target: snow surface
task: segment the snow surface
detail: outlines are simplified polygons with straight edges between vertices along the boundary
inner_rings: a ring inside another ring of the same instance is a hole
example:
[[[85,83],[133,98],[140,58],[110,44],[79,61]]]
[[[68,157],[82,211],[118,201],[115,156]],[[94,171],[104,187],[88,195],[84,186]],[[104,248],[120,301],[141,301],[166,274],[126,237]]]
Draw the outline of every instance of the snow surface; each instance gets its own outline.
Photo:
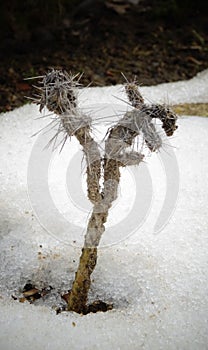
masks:
[[[65,147],[60,155],[57,151],[50,163],[48,182],[52,199],[59,213],[68,223],[72,223],[77,230],[76,234],[69,232],[69,237],[58,231],[59,223],[47,207],[43,213],[56,229],[42,222],[41,212],[37,218],[38,208],[31,207],[30,189],[27,185],[28,167],[32,152],[39,136],[29,137],[46,124],[44,119],[34,120],[40,115],[35,105],[27,105],[0,116],[1,130],[0,142],[1,154],[1,183],[0,264],[0,350],[27,349],[130,349],[208,349],[208,218],[207,214],[208,186],[207,176],[208,172],[207,154],[208,144],[208,119],[197,117],[181,117],[178,122],[179,127],[171,142],[175,149],[168,145],[166,150],[175,153],[180,175],[180,188],[175,210],[168,223],[159,234],[154,234],[154,226],[162,206],[166,190],[166,174],[157,154],[147,158],[148,170],[152,181],[151,206],[148,201],[147,215],[139,223],[137,230],[130,230],[128,220],[135,199],[138,195],[135,177],[142,169],[143,164],[132,174],[130,170],[123,171],[118,199],[112,208],[96,268],[94,272],[90,300],[100,299],[114,304],[114,309],[106,313],[89,314],[85,316],[66,312],[56,315],[54,307],[64,304],[59,295],[70,288],[78,262],[85,229],[91,206],[81,192],[79,198],[73,196],[78,192],[70,189],[70,184],[66,183],[66,173],[71,170],[66,163],[73,160],[73,156],[78,154],[79,145],[72,139]],[[208,82],[208,69],[190,80],[141,88],[141,92],[148,101],[173,103],[188,102],[208,102],[207,86]],[[91,111],[96,110],[95,127],[98,131],[100,122],[102,133],[112,119],[109,113],[117,112],[116,119],[126,107],[125,103],[115,97],[126,99],[120,86],[112,87],[84,89],[80,96],[82,108]],[[40,289],[49,285],[53,287],[52,291],[33,305],[14,301],[10,295],[19,296],[21,288],[30,280]],[[81,181],[83,170],[75,165],[76,171],[69,176],[74,186]],[[122,229],[124,236],[120,236],[120,221],[126,217]],[[44,193],[39,193],[37,200],[44,202]],[[107,237],[112,228],[114,235],[114,241]],[[85,179],[82,179],[82,186],[85,193]]]

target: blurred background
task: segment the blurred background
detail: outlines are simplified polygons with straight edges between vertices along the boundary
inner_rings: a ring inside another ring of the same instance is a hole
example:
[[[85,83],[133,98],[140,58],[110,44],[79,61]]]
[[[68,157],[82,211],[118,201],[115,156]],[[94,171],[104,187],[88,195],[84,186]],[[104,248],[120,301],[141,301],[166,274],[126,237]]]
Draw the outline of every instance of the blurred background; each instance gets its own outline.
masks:
[[[64,69],[75,74],[79,72],[84,72],[82,83],[86,85],[99,86],[123,83],[122,71],[129,80],[136,77],[140,85],[149,85],[191,78],[198,72],[208,68],[208,3],[201,0],[157,0],[33,0],[6,0],[0,0],[0,112],[5,112],[26,103],[25,95],[31,96],[33,81],[23,79],[43,74],[52,68]]]

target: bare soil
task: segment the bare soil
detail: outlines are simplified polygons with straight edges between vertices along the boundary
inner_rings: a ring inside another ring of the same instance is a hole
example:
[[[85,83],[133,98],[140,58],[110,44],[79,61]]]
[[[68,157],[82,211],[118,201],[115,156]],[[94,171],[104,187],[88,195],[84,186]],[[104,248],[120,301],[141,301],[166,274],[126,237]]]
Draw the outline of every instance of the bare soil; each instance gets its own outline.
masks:
[[[189,15],[177,15],[173,13],[166,13],[165,16],[157,13],[150,0],[145,0],[136,6],[131,5],[121,14],[112,7],[106,6],[106,2],[98,2],[95,6],[83,9],[78,9],[74,14],[63,14],[61,21],[55,26],[46,25],[38,27],[33,23],[34,29],[24,35],[20,32],[18,36],[10,32],[5,33],[0,43],[0,112],[8,111],[27,102],[25,97],[33,94],[33,81],[24,80],[24,78],[43,74],[51,68],[62,68],[73,73],[84,72],[82,83],[87,85],[98,86],[117,84],[124,81],[121,72],[130,80],[136,76],[139,84],[149,85],[191,78],[198,72],[208,68],[208,24],[206,12],[189,11]]]

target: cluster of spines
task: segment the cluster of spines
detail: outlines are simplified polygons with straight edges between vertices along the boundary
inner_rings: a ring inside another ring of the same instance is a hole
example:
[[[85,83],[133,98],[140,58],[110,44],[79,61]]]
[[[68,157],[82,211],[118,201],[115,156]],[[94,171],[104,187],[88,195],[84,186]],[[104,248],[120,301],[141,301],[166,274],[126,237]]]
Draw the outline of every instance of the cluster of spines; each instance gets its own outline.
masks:
[[[125,90],[129,101],[134,108],[140,111],[136,120],[142,119],[144,121],[141,123],[138,122],[133,124],[132,126],[134,130],[139,129],[142,131],[145,142],[150,150],[153,152],[159,149],[162,145],[162,141],[160,136],[153,123],[153,119],[157,119],[161,120],[163,128],[167,136],[172,136],[174,132],[178,127],[176,124],[177,119],[177,115],[173,112],[169,106],[158,104],[152,104],[148,105],[144,103],[144,99],[141,94],[137,85],[136,82],[127,82],[125,85]]]
[[[136,83],[134,82],[130,83],[126,83],[125,86],[125,90],[129,101],[134,108],[140,109],[143,104],[144,104],[144,100],[140,92]]]
[[[36,103],[40,104],[40,112],[46,106],[48,109],[50,111],[60,115],[61,114],[69,110],[73,110],[77,107],[76,102],[77,97],[75,88],[79,85],[80,74],[73,76],[68,74],[67,72],[59,70],[55,70],[53,69],[43,77],[43,79],[41,83],[41,87],[37,87],[41,92],[40,100]]]
[[[174,132],[178,127],[176,124],[177,119],[177,115],[173,112],[169,106],[158,104],[153,104],[149,106],[147,105],[143,105],[141,111],[148,115],[153,119],[154,118],[161,120],[162,124],[162,128],[163,128],[167,136],[172,136]]]

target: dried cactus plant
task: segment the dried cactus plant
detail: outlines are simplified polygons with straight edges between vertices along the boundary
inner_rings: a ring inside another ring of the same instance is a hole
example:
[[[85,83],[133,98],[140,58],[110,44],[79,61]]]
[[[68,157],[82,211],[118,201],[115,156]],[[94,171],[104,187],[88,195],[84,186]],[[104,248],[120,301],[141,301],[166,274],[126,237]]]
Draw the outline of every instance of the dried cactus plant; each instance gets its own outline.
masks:
[[[164,130],[169,137],[177,128],[176,123],[177,117],[168,107],[161,105],[146,105],[135,82],[125,84],[125,90],[130,103],[133,109],[125,114],[116,124],[111,127],[106,138],[104,155],[102,157],[99,146],[92,136],[92,121],[90,117],[82,113],[78,106],[77,90],[79,86],[80,75],[71,76],[65,72],[57,70],[52,70],[43,77],[42,85],[39,89],[40,93],[40,98],[36,101],[40,106],[40,112],[45,105],[49,111],[55,113],[59,125],[58,130],[51,142],[55,140],[60,132],[64,133],[63,145],[68,137],[75,136],[82,147],[87,166],[87,183],[88,197],[93,205],[92,213],[88,223],[84,244],[78,267],[72,287],[70,291],[65,297],[67,301],[69,311],[74,311],[78,313],[87,313],[90,307],[87,305],[88,295],[91,283],[91,275],[96,265],[97,259],[97,251],[100,240],[105,230],[105,226],[110,208],[117,197],[119,181],[120,181],[120,168],[140,164],[144,157],[142,153],[132,150],[131,147],[136,137],[142,137],[147,146],[151,152],[158,150],[162,145],[162,140],[153,122],[154,117],[160,119]],[[103,188],[100,187],[101,174],[103,174]]]

